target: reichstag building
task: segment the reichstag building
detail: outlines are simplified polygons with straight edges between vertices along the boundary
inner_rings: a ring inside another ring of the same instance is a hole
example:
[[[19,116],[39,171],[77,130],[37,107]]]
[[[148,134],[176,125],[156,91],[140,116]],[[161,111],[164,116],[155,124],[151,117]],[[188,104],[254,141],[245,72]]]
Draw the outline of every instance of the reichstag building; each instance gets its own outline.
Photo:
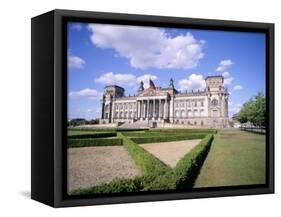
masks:
[[[149,87],[145,89],[142,81],[135,96],[125,96],[125,89],[116,85],[110,85],[105,87],[103,96],[101,101],[102,111],[100,120],[100,124],[106,124],[115,123],[119,126],[138,127],[170,127],[182,125],[192,128],[200,127],[213,128],[223,128],[228,127],[229,120],[228,117],[228,102],[229,94],[227,90],[224,86],[224,77],[219,75],[220,76],[209,76],[205,78],[206,88],[202,91],[181,92],[175,89],[173,79],[170,80],[169,87],[156,87],[152,80],[149,81]]]

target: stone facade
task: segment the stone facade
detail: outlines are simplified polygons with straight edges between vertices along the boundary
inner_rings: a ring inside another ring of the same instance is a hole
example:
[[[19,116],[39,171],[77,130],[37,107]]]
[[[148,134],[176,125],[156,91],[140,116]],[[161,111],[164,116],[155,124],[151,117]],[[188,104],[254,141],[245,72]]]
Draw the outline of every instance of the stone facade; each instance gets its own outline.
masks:
[[[170,80],[169,87],[165,88],[155,86],[151,80],[148,88],[144,90],[143,82],[141,82],[137,94],[133,96],[125,96],[124,92],[125,92],[124,88],[116,85],[106,86],[104,89],[103,97],[101,101],[102,111],[100,122],[102,124],[117,123],[119,124],[128,123],[132,124],[136,122],[149,122],[153,124],[148,126],[163,126],[163,123],[177,124],[187,125],[191,127],[203,127],[224,128],[229,126],[228,111],[228,100],[229,94],[227,90],[224,86],[224,78],[221,76],[209,76],[205,78],[206,86],[205,91],[179,92],[174,88],[173,79]]]

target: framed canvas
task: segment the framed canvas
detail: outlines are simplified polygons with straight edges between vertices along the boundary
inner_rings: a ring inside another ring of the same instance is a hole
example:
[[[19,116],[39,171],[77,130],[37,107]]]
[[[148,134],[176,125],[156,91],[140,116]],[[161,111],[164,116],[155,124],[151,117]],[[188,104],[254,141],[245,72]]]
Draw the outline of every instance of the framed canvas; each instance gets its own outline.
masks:
[[[274,193],[274,24],[138,15],[62,10],[55,10],[45,14],[32,18],[32,169],[31,198],[54,207],[183,199]]]

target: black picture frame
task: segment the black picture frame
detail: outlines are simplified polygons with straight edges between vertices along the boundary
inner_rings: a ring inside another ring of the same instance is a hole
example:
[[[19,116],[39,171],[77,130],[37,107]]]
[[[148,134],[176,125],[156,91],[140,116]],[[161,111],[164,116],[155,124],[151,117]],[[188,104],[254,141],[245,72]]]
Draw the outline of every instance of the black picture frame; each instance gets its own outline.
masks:
[[[274,24],[268,23],[243,22],[233,21],[199,19],[172,17],[139,15],[66,10],[54,10],[42,15],[32,18],[31,40],[32,62],[31,66],[32,80],[32,119],[31,170],[32,174],[31,181],[31,198],[54,207],[62,207],[87,205],[121,203],[199,198],[230,196],[260,194],[274,193]],[[267,114],[267,131],[266,141],[267,145],[266,152],[266,185],[245,186],[217,187],[193,190],[188,192],[153,192],[141,194],[130,194],[106,195],[99,197],[86,196],[82,197],[67,196],[66,191],[66,164],[67,112],[67,56],[66,21],[92,22],[116,24],[128,24],[146,26],[152,26],[202,29],[249,32],[262,32],[266,34],[266,82]]]

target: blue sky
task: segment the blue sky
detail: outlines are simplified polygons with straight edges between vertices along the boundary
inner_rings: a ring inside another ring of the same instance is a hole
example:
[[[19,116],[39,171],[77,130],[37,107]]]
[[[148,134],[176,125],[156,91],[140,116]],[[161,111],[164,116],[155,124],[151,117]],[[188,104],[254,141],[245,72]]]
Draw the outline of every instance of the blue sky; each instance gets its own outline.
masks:
[[[265,34],[259,33],[234,32],[184,29],[147,27],[111,25],[81,23],[68,23],[68,118],[81,118],[92,119],[100,117],[100,97],[105,85],[116,84],[125,88],[127,96],[135,94],[141,80],[147,85],[149,78],[153,79],[156,86],[168,86],[170,78],[174,79],[176,90],[185,91],[203,89],[205,84],[204,78],[209,75],[224,75],[226,85],[230,93],[229,112],[230,117],[239,110],[243,103],[260,91],[265,92]]]

